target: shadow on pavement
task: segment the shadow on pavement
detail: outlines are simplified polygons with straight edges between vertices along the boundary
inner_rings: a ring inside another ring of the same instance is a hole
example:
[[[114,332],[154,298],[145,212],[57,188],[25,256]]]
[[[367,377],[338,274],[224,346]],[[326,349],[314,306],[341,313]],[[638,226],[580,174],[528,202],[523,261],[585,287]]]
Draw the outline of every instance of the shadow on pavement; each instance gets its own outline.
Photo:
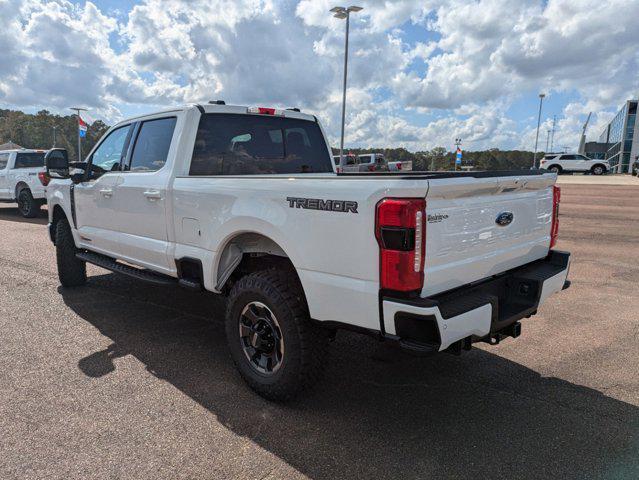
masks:
[[[37,224],[46,225],[48,222],[47,210],[43,208],[38,212],[38,216],[34,218],[25,218],[20,214],[18,210],[17,205],[9,204],[0,205],[0,222],[2,220],[15,222]]]
[[[460,357],[442,355],[430,358],[414,358],[389,350],[371,338],[340,332],[331,349],[331,357],[324,380],[311,392],[285,405],[267,402],[251,392],[236,372],[225,345],[223,322],[223,303],[217,296],[150,286],[112,274],[91,277],[88,286],[74,290],[59,289],[67,305],[114,343],[78,361],[84,374],[97,378],[115,371],[114,358],[132,354],[152,373],[170,383],[216,415],[217,419],[238,435],[245,436],[311,478],[503,478],[508,479],[571,478],[639,478],[639,409],[591,389],[554,378],[546,378],[523,366],[478,348]],[[524,336],[517,342],[535,341]]]

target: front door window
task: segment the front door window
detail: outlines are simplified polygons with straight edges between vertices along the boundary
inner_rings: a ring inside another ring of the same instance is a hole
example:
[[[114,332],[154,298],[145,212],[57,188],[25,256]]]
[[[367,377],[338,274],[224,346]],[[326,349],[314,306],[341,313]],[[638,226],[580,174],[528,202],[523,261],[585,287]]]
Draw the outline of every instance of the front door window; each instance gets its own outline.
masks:
[[[123,156],[126,152],[125,149],[131,125],[126,125],[111,132],[92,154],[90,161],[92,165],[91,171],[94,177],[108,172],[120,170],[120,163]]]

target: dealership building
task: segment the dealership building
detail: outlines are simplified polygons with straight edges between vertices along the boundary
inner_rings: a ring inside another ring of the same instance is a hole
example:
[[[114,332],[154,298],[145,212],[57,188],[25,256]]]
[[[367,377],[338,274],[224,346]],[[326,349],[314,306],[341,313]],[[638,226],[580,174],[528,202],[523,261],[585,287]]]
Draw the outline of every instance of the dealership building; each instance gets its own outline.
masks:
[[[586,146],[586,150],[605,150],[603,157],[609,161],[612,171],[618,173],[630,173],[630,165],[639,155],[639,123],[636,122],[637,112],[638,100],[628,100],[622,107],[612,120],[604,129],[599,138],[598,142],[591,142]],[[601,158],[601,152],[597,157]]]

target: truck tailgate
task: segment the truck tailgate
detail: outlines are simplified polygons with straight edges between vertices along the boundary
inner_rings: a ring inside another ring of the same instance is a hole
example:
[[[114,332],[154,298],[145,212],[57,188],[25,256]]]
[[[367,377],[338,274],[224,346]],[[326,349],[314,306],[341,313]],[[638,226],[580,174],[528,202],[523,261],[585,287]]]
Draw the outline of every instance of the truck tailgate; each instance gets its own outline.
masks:
[[[522,176],[518,177],[476,178],[443,178],[430,180],[426,206],[427,220],[426,233],[425,280],[421,296],[428,296],[468,284],[545,257],[549,250],[553,200],[552,186],[556,178],[551,175]]]

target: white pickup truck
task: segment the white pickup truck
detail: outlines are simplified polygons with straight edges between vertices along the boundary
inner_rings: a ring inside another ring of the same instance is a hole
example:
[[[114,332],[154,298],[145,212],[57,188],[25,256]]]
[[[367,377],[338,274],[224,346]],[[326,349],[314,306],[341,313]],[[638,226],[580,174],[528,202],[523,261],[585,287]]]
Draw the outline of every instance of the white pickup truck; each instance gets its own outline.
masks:
[[[328,340],[341,328],[367,333],[419,355],[443,351],[458,353],[480,340],[492,344],[520,334],[520,319],[532,316],[548,297],[568,286],[569,253],[553,250],[557,238],[559,194],[555,174],[538,171],[514,172],[336,173],[326,138],[315,116],[296,111],[257,107],[228,106],[220,102],[175,109],[122,121],[110,129],[82,163],[70,165],[65,150],[52,150],[47,156],[47,171],[53,178],[47,190],[50,236],[56,247],[59,277],[64,288],[86,283],[86,262],[151,282],[211,291],[227,296],[226,333],[230,352],[243,378],[260,394],[271,399],[288,399],[316,379],[326,361]]]
[[[49,180],[45,172],[44,159],[46,150],[39,150],[20,149],[0,151],[0,202],[18,203],[18,209],[22,216],[29,218],[37,216],[41,206],[46,203],[45,188]]]

